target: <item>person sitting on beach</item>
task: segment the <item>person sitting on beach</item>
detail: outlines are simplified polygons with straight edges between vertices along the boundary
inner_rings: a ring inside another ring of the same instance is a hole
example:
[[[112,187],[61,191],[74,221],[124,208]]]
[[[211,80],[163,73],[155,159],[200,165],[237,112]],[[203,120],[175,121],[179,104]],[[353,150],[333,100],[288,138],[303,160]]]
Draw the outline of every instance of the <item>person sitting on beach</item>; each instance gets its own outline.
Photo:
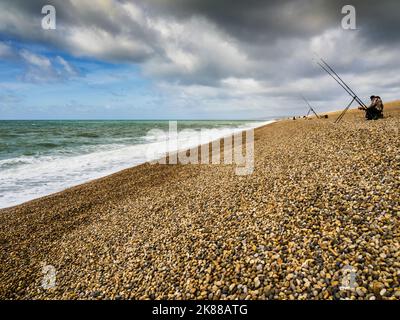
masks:
[[[371,99],[371,103],[365,111],[366,111],[366,119],[369,120],[376,120],[380,118],[383,118],[383,110],[384,106],[382,101],[380,97],[378,96],[371,96],[370,99]]]

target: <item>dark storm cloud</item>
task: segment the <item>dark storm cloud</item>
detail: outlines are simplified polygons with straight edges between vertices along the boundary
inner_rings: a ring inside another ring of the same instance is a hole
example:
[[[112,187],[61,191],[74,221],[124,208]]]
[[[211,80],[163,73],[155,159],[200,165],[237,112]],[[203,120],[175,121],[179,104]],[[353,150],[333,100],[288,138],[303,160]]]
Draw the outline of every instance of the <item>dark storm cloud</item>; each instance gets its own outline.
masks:
[[[115,1],[5,0],[0,3],[0,34],[24,41],[32,41],[63,50],[75,56],[83,56],[111,62],[129,62],[141,65],[143,74],[171,87],[177,88],[177,92],[187,91],[193,95],[228,99],[230,95],[247,93],[251,96],[275,97],[279,99],[290,99],[302,92],[314,98],[333,103],[345,94],[312,63],[314,51],[328,59],[346,78],[357,84],[362,95],[368,96],[373,87],[373,79],[398,74],[399,29],[400,25],[398,0],[387,0],[378,2],[370,0],[335,1],[329,0],[281,0],[265,1],[181,0],[169,1],[161,0]],[[46,4],[53,4],[57,10],[57,30],[53,32],[40,29],[41,7]],[[357,11],[357,30],[341,30],[342,6],[352,4]],[[398,86],[398,78],[384,85],[379,88],[393,93]],[[213,92],[209,88],[222,91]]]
[[[272,41],[285,37],[308,37],[319,34],[323,30],[338,26],[343,16],[341,12],[344,5],[352,5],[356,8],[359,27],[365,38],[380,42],[399,40],[400,17],[398,0],[386,0],[378,2],[371,0],[355,0],[351,1],[343,0],[304,0],[300,1],[286,0],[261,0],[233,1],[195,0],[191,1],[183,0],[170,1],[156,0],[145,1],[141,0],[142,5],[152,12],[159,14],[166,14],[181,19],[186,19],[192,16],[197,15],[206,17],[231,35],[236,37],[245,42],[260,41]]]
[[[337,50],[339,54],[349,55],[359,49],[360,53],[365,49],[381,48],[381,51],[397,51],[400,38],[398,31],[400,27],[399,11],[400,7],[397,0],[388,0],[379,2],[368,0],[342,1],[322,0],[291,1],[285,0],[268,1],[256,0],[244,1],[182,0],[172,1],[155,0],[139,2],[147,11],[154,14],[184,21],[194,17],[203,17],[235,40],[241,51],[257,64],[258,68],[245,68],[247,76],[264,79],[273,77],[277,80],[287,80],[294,77],[314,77],[320,74],[320,70],[310,67],[311,56],[312,52],[308,51],[308,57],[302,56],[296,56],[296,51],[304,50],[304,42],[325,32],[332,29],[340,29],[343,16],[342,11],[343,6],[350,4],[356,8],[357,16],[357,31],[347,31],[357,33],[357,38],[354,43],[342,42],[338,41],[337,46],[345,46],[345,50]],[[379,66],[380,70],[393,68],[397,62],[393,59],[382,64],[378,62],[375,64],[370,61],[363,61],[361,55],[359,60],[353,59],[337,59],[336,64],[340,72],[368,72]],[[198,78],[184,76],[179,79],[189,83],[198,81],[205,82],[220,78],[221,74],[218,67],[209,64],[209,68],[203,68],[201,73],[197,73]],[[264,61],[275,61],[272,65],[268,64],[264,67]],[[225,76],[235,76],[225,70]]]
[[[337,1],[327,0],[252,0],[244,1],[222,0],[178,0],[172,1],[154,0],[124,1],[120,0],[113,3],[114,8],[129,2],[140,6],[147,13],[166,18],[171,17],[180,20],[185,20],[195,16],[203,17],[215,24],[222,30],[244,44],[251,46],[263,47],[285,38],[308,38],[319,34],[325,30],[339,26],[342,17],[341,10],[344,5],[349,4],[354,5],[357,11],[358,27],[364,38],[376,44],[398,41],[400,37],[398,31],[400,29],[399,4],[397,0],[387,0],[379,2],[369,0]],[[42,17],[40,10],[46,3],[56,6],[58,23],[68,26],[97,28],[108,32],[113,35],[121,34],[128,27],[130,36],[146,43],[155,43],[154,34],[147,32],[144,27],[121,13],[116,20],[109,15],[113,12],[101,11],[93,0],[92,5],[84,5],[78,1],[42,0],[2,0],[3,11],[2,15],[13,12],[25,24],[37,24]],[[42,31],[35,29],[31,29],[18,36],[44,41],[47,39]],[[17,34],[19,30],[9,25],[8,33]],[[256,49],[252,52],[257,55]]]
[[[278,60],[290,56],[292,52],[281,47],[276,43],[284,40],[293,41],[309,38],[320,34],[327,30],[340,27],[343,16],[342,9],[345,5],[351,4],[356,8],[359,40],[367,46],[387,46],[395,47],[400,41],[400,5],[398,0],[387,0],[378,2],[371,0],[355,0],[351,1],[343,0],[306,0],[302,1],[282,0],[217,1],[211,0],[196,0],[192,1],[182,0],[170,1],[154,0],[141,2],[151,12],[170,16],[180,19],[187,19],[194,16],[203,16],[240,42],[246,52],[255,59],[260,60],[274,58]],[[296,74],[314,75],[315,71],[299,66]],[[358,68],[365,68],[365,65],[359,65]],[[348,64],[342,66],[348,69]]]
[[[298,1],[279,0],[271,1],[250,0],[248,1],[224,1],[200,0],[190,1],[180,0],[171,2],[159,0],[157,1],[143,1],[144,5],[148,4],[147,6],[149,10],[153,10],[159,14],[167,14],[182,19],[197,15],[204,16],[230,34],[245,42],[260,41],[269,41],[285,37],[295,37],[310,36],[318,33],[322,30],[333,26],[337,21],[339,6],[332,4],[333,1],[320,1],[316,0]]]

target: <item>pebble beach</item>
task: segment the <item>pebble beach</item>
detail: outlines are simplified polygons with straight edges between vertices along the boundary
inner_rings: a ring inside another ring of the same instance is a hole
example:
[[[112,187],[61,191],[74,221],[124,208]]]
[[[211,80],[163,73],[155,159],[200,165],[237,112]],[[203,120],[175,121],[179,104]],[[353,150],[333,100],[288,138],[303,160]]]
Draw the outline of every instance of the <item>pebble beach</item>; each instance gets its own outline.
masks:
[[[400,101],[385,105],[385,118],[377,121],[365,121],[363,111],[350,110],[339,124],[333,123],[338,113],[330,113],[328,119],[311,119],[281,120],[255,130],[254,172],[246,176],[237,176],[233,165],[179,165],[145,164],[14,207],[0,210],[0,299],[294,299],[325,299],[400,300]],[[51,265],[56,272],[55,287],[43,288],[43,266]]]

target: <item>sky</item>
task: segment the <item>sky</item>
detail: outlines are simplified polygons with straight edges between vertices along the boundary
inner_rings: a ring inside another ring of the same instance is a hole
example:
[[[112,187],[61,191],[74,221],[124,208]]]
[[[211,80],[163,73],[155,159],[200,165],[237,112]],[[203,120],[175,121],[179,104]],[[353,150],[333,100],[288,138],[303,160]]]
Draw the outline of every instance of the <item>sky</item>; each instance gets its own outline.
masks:
[[[396,0],[371,1],[367,0],[275,0],[271,1],[195,0],[141,0],[133,1],[111,0],[66,0],[54,1],[24,0],[0,0],[0,119],[258,119],[307,114],[308,108],[299,96],[305,95],[316,110],[322,112],[344,108],[352,98],[315,64],[314,58],[319,55],[329,62],[360,97],[367,103],[371,94],[380,95],[385,102],[400,98],[400,66],[399,62],[400,42],[400,3]],[[42,29],[42,7],[49,4],[56,8],[56,30]],[[356,30],[342,28],[342,7],[349,4],[356,8]]]

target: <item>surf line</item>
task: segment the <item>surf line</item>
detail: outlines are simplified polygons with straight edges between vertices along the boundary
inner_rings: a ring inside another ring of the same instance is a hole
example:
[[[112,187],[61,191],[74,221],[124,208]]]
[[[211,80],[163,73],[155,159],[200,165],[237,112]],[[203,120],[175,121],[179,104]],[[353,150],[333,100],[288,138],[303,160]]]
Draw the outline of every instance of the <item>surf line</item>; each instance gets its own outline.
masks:
[[[254,169],[254,128],[246,129],[242,131],[233,133],[222,138],[214,139],[207,129],[198,131],[191,129],[185,129],[178,132],[177,127],[177,121],[169,121],[169,130],[166,132],[160,129],[152,129],[147,134],[151,136],[155,135],[163,138],[160,146],[160,148],[167,151],[162,153],[161,159],[157,155],[159,152],[150,146],[146,151],[146,157],[148,162],[152,164],[216,164],[221,164],[221,139],[224,143],[223,160],[223,164],[236,164],[235,175],[248,175],[253,173]],[[184,146],[183,137],[191,136],[196,146],[189,148]],[[211,160],[210,157],[210,143],[211,145]],[[243,141],[243,134],[245,134],[245,141]],[[199,145],[200,147],[200,161],[199,158]]]

